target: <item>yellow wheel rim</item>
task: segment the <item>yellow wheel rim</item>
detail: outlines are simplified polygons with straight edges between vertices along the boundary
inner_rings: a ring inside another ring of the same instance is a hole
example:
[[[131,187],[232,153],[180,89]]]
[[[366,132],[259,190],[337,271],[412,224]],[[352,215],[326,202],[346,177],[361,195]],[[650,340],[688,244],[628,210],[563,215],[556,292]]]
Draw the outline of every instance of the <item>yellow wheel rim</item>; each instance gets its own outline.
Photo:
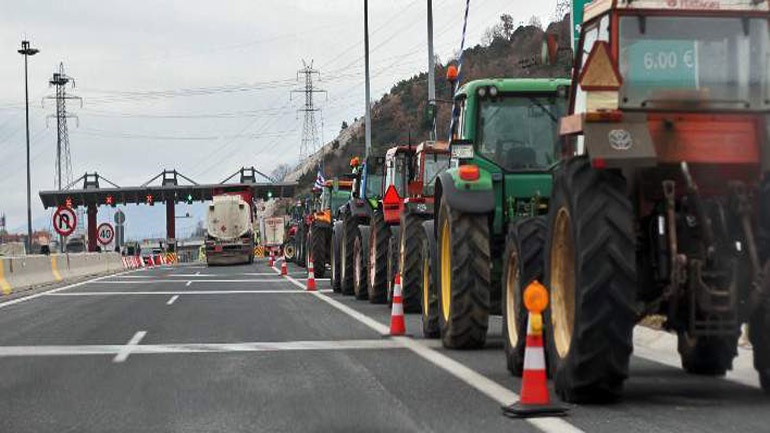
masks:
[[[554,343],[560,358],[564,358],[568,354],[573,336],[575,303],[575,254],[574,241],[572,237],[571,218],[566,208],[560,208],[555,220],[551,251],[550,252],[551,298],[551,321],[554,337]]]
[[[430,295],[429,290],[430,274],[429,263],[429,259],[427,256],[423,258],[423,279],[422,283],[423,287],[423,312],[424,316],[428,317],[429,315],[430,300],[429,297]]]
[[[507,322],[506,324],[509,343],[511,347],[516,347],[519,339],[517,326],[518,318],[518,308],[514,301],[516,293],[520,292],[520,277],[518,265],[518,254],[515,250],[508,258],[508,274],[506,280],[506,312]]]
[[[442,311],[445,321],[449,320],[451,300],[451,246],[449,222],[446,219],[443,223],[441,231],[441,279]]]

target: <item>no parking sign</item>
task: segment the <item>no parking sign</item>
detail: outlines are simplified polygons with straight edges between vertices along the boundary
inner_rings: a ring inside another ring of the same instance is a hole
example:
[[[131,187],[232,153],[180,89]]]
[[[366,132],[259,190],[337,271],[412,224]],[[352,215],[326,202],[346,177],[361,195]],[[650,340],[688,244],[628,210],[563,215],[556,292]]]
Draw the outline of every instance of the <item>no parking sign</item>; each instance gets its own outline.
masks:
[[[103,245],[107,245],[107,244],[111,243],[114,238],[115,234],[114,227],[110,224],[105,222],[99,225],[97,229],[97,238],[99,243]]]

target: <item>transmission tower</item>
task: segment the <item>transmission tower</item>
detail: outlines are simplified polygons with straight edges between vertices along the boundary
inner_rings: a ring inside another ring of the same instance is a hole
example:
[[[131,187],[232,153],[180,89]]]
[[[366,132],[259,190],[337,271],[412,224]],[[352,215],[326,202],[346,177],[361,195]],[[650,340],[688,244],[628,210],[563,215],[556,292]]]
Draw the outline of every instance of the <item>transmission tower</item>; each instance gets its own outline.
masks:
[[[309,65],[303,60],[303,69],[299,70],[297,74],[298,83],[304,81],[304,89],[293,90],[291,93],[303,93],[305,97],[305,103],[303,107],[298,109],[298,113],[304,113],[302,138],[299,155],[301,161],[303,161],[315,152],[318,148],[318,129],[316,121],[316,113],[322,110],[314,105],[314,93],[321,93],[327,94],[326,90],[315,88],[313,78],[315,75],[320,79],[320,72],[314,69],[312,59]]]
[[[55,178],[56,188],[61,191],[63,185],[68,185],[73,181],[71,155],[67,123],[67,118],[74,118],[78,120],[76,115],[71,114],[67,112],[66,101],[69,99],[74,99],[80,101],[82,107],[82,98],[66,93],[67,85],[71,83],[72,87],[75,88],[75,82],[73,78],[65,74],[63,63],[60,63],[58,72],[54,72],[48,86],[55,87],[55,95],[44,98],[56,100],[56,113],[48,116],[48,118],[55,118],[57,123],[57,136]]]
[[[572,0],[557,0],[557,4],[552,19],[553,22],[558,22],[562,20],[566,14],[570,13],[572,8],[571,4]]]

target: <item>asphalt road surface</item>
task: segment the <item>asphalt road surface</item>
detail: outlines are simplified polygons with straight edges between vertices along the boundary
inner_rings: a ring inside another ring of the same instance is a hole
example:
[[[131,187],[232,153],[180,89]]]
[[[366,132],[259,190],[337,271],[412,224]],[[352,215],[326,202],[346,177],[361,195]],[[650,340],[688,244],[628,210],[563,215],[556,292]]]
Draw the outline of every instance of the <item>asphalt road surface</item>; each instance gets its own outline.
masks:
[[[303,291],[304,271],[290,264],[290,278],[281,277],[263,261],[250,266],[211,268],[192,266],[135,271],[88,281],[0,304],[0,432],[367,432],[386,431],[465,432],[534,431],[557,432],[770,432],[770,399],[763,396],[751,366],[751,352],[744,349],[727,379],[689,376],[679,369],[674,340],[658,331],[637,330],[635,355],[622,404],[572,407],[569,417],[514,421],[501,415],[500,406],[515,402],[521,383],[505,370],[499,318],[493,317],[486,349],[477,351],[446,351],[435,341],[421,339],[419,316],[407,316],[407,330],[416,337],[384,338],[389,320],[389,308],[331,293],[328,280],[319,280],[317,294]]]

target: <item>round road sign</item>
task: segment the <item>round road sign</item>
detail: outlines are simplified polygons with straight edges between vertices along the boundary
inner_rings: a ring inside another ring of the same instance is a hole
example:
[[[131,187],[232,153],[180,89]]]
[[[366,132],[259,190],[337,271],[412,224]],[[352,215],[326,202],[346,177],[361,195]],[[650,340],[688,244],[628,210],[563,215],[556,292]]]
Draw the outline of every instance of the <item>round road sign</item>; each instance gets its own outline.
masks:
[[[105,245],[109,244],[114,239],[115,233],[113,226],[106,222],[99,225],[97,229],[97,239],[100,244]]]
[[[120,210],[119,210],[115,213],[114,217],[114,221],[116,225],[121,225],[125,223],[125,221],[126,217],[124,212]]]
[[[77,225],[77,216],[75,210],[69,207],[59,207],[55,212],[53,216],[53,226],[55,231],[60,235],[65,237],[68,236],[74,232]]]

